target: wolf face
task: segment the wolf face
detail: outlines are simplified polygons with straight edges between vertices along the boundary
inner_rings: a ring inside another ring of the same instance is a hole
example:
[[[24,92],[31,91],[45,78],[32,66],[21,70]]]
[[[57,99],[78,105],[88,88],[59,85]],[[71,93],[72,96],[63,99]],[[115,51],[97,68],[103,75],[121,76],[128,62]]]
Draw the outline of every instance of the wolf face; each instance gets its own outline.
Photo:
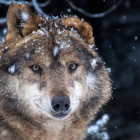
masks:
[[[60,139],[66,139],[63,137],[67,135],[67,139],[82,139],[85,137],[84,133],[88,124],[101,107],[107,102],[111,95],[111,86],[108,74],[103,62],[94,49],[94,40],[91,26],[87,23],[75,17],[63,17],[56,20],[45,18],[40,15],[33,14],[27,4],[18,5],[13,2],[8,10],[7,19],[8,32],[5,38],[5,41],[1,43],[0,50],[0,116],[3,118],[0,123],[1,130],[5,129],[9,132],[4,136],[10,135],[12,137],[16,133],[18,139],[19,137],[23,139],[57,139],[55,135]],[[22,132],[27,127],[31,132],[28,136],[28,132]],[[56,134],[50,134],[54,131]],[[75,127],[78,123],[79,127]],[[39,135],[43,133],[43,137]],[[35,134],[34,134],[35,131],[39,131]],[[22,127],[23,123],[25,127]]]

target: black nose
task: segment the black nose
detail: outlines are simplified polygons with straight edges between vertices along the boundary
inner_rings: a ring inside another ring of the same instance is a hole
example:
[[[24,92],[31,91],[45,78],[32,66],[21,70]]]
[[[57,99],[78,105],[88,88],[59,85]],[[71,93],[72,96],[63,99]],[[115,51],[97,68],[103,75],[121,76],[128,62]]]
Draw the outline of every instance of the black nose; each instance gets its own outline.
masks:
[[[58,113],[64,113],[69,109],[70,105],[70,101],[68,97],[66,96],[56,96],[52,99],[51,103],[53,110],[57,112]]]

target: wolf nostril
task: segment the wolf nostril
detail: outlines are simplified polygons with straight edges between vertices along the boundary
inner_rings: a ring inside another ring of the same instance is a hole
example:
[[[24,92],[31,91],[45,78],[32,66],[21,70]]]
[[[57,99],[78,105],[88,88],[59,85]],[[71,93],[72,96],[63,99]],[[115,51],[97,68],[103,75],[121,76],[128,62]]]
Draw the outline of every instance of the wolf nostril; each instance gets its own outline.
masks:
[[[59,109],[59,104],[57,104],[53,107],[57,109],[58,107]]]
[[[66,96],[56,96],[52,99],[51,103],[53,110],[58,113],[64,113],[69,109],[70,105],[70,101],[68,97]]]
[[[65,107],[68,107],[68,104],[66,104]]]

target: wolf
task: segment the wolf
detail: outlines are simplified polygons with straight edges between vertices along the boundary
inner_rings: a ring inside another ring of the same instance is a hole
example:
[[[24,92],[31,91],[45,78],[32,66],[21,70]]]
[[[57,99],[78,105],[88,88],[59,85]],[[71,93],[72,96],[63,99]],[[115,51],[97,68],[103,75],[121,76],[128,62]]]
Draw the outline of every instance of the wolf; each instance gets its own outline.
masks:
[[[108,71],[104,65],[104,63],[95,50],[95,45],[92,28],[88,23],[74,16],[50,17],[45,17],[37,13],[33,13],[26,3],[19,5],[15,3],[12,3],[9,8],[7,14],[7,23],[8,31],[5,37],[1,42],[0,47],[0,140],[83,140],[86,136],[86,129],[101,107],[106,103],[107,103],[111,96],[111,84]]]

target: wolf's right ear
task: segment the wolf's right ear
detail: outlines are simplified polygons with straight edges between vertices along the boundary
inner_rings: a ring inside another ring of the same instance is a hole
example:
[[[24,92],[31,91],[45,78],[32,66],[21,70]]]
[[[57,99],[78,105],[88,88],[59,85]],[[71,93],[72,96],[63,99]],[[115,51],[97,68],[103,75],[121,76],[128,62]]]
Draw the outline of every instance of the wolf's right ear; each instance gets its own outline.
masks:
[[[92,28],[88,23],[83,21],[78,18],[74,17],[66,17],[62,18],[62,23],[68,28],[74,27],[72,28],[76,29],[83,39],[85,39],[88,44],[93,44],[94,42],[94,40]]]
[[[39,16],[32,13],[31,9],[29,7],[26,3],[24,3],[21,5],[15,4],[17,3],[12,3],[9,8],[8,11],[7,16],[7,20],[8,32],[5,39],[6,39],[6,41],[10,40],[11,39],[18,40],[23,37],[24,37],[30,33],[34,30],[37,30],[38,24],[39,23]],[[34,19],[38,19],[38,20],[36,20]]]

